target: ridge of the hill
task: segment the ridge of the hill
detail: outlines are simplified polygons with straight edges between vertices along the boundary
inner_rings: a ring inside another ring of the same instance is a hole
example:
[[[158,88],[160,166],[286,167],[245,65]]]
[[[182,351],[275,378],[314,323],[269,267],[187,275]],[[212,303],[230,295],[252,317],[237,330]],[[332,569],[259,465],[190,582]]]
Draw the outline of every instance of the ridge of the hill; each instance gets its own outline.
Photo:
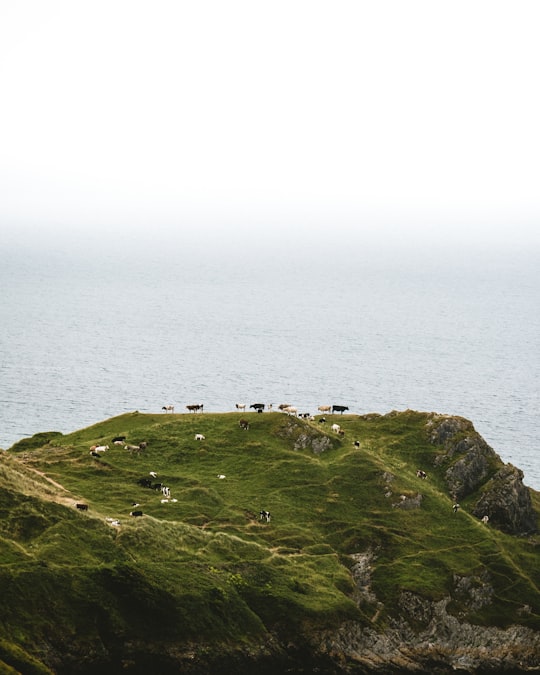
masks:
[[[0,673],[188,673],[269,672],[383,673],[412,672],[524,672],[540,668],[539,494],[524,485],[522,471],[503,462],[465,418],[406,410],[382,415],[333,415],[303,420],[283,413],[124,414],[67,435],[52,431],[21,440],[0,457]]]

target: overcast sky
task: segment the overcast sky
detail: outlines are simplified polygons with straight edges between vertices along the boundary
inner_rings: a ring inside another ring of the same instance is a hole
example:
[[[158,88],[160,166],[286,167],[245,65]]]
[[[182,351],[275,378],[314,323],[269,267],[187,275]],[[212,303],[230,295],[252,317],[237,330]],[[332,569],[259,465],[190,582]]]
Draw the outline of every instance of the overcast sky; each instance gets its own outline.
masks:
[[[538,245],[540,217],[540,88],[538,84],[540,4],[537,0],[371,0],[367,1],[258,0],[1,0],[0,9],[0,218],[5,240],[52,232],[128,232],[211,231],[232,232],[356,233],[360,236],[438,234]]]

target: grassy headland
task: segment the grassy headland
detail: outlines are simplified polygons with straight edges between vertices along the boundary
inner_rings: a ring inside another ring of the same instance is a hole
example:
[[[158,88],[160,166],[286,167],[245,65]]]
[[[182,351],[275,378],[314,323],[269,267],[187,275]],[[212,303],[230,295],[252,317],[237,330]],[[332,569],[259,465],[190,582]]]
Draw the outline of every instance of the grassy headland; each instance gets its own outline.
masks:
[[[51,432],[24,439],[0,456],[0,672],[50,672],[96,672],[100,666],[131,672],[184,672],[173,669],[219,647],[225,651],[272,652],[268,639],[302,645],[306,635],[350,622],[381,630],[403,612],[402,599],[408,595],[435,602],[449,597],[448,611],[462,621],[487,626],[521,625],[540,631],[539,552],[537,535],[514,537],[471,514],[483,488],[503,464],[497,459],[476,489],[461,500],[459,512],[453,513],[447,478],[448,463],[437,462],[441,451],[428,434],[433,415],[409,411],[384,415],[329,415],[325,424],[297,419],[281,413],[125,414],[66,435]],[[125,436],[128,444],[148,443],[143,451],[135,454],[111,442],[115,436]],[[353,571],[359,554],[369,556],[369,571],[360,582]],[[144,478],[171,488],[168,502],[160,491],[139,484]],[[90,455],[90,446],[106,444],[110,448],[98,457]],[[540,513],[540,494],[530,491],[535,512]],[[346,433],[340,437],[329,429],[334,420]],[[261,509],[271,512],[270,523],[259,519]],[[240,417],[250,420],[248,432],[239,427]],[[428,472],[424,481],[415,474],[418,468]],[[77,510],[75,503],[88,504],[88,511]],[[142,510],[143,517],[130,517],[132,510]]]

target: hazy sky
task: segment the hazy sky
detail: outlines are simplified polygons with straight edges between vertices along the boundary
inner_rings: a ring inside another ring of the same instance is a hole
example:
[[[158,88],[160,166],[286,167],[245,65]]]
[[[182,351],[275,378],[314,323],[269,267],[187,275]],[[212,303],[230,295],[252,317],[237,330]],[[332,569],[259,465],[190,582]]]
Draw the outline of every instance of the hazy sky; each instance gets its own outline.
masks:
[[[537,0],[372,0],[366,1],[258,0],[1,0],[0,5],[0,219],[4,240],[50,232],[167,234],[170,230],[219,229],[224,233],[356,233],[367,238],[375,234],[489,237],[503,243],[539,244],[540,204],[540,89],[538,85],[540,4]]]

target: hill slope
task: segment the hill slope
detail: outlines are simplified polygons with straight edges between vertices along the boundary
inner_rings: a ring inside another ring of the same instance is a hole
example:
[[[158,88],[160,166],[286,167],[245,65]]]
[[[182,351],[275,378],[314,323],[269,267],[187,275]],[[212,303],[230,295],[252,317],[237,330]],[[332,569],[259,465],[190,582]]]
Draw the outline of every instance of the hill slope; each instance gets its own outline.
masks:
[[[333,416],[326,422],[300,420],[280,413],[244,414],[250,430],[239,428],[240,414],[122,415],[68,435],[51,432],[22,440],[0,457],[0,579],[3,602],[0,612],[0,672],[59,673],[126,672],[131,673],[278,672],[374,672],[470,670],[540,667],[540,606],[538,536],[539,494],[523,486],[521,471],[502,462],[466,419],[409,411],[387,415]],[[130,445],[148,444],[141,452],[111,443],[119,435]],[[90,454],[93,445],[109,445],[108,451]],[[337,435],[329,425],[339,423],[345,435]],[[170,489],[170,496],[155,488],[157,483]],[[261,518],[260,511],[270,511],[270,521]]]

